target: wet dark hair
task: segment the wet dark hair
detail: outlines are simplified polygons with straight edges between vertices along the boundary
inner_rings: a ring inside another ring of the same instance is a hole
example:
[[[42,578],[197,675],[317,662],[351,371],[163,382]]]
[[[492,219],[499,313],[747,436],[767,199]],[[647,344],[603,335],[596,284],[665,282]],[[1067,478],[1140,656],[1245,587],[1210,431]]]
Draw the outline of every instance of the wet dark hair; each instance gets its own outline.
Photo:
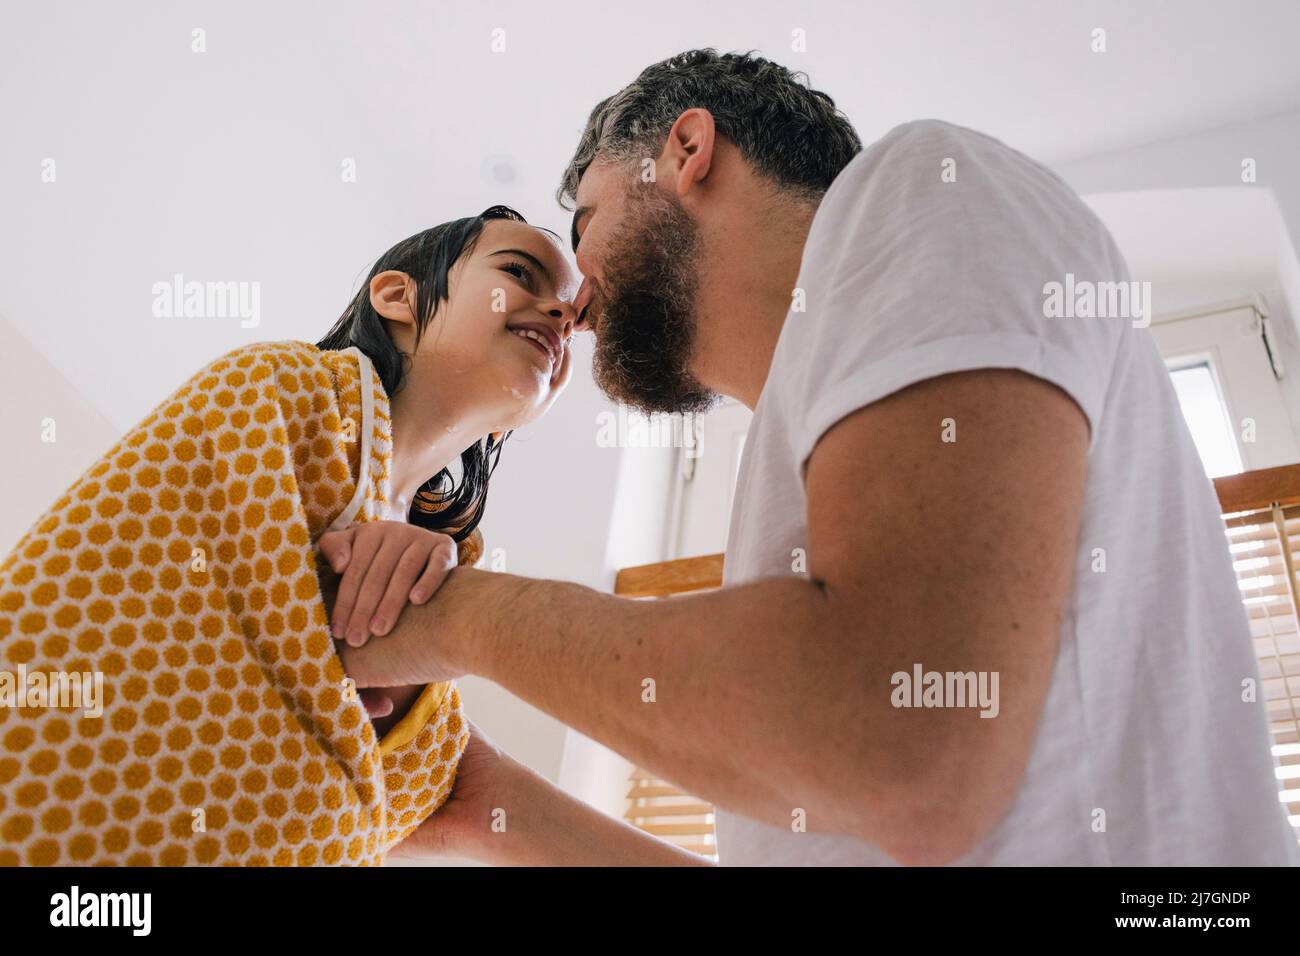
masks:
[[[480,214],[440,224],[401,241],[379,257],[362,286],[329,332],[315,345],[322,350],[340,350],[355,346],[371,360],[389,397],[401,390],[410,358],[397,347],[370,301],[370,280],[389,269],[406,273],[417,282],[416,347],[441,303],[448,301],[450,272],[461,257],[472,253],[487,221],[504,220],[526,223],[524,217],[510,207],[495,204]],[[485,508],[489,481],[509,431],[499,441],[490,435],[461,452],[461,476],[458,484],[446,467],[420,486],[407,516],[409,523],[451,536],[457,543],[469,538],[480,522]]]

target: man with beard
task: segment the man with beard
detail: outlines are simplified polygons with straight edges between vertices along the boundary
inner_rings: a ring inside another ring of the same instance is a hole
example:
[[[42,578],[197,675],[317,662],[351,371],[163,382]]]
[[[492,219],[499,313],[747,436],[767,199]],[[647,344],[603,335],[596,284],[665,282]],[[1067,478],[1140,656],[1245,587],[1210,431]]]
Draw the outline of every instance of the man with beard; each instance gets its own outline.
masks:
[[[452,571],[433,602],[408,609],[392,634],[341,652],[359,686],[424,683],[478,673],[717,807],[719,859],[740,864],[1270,864],[1296,861],[1296,846],[1277,798],[1262,700],[1242,700],[1242,684],[1259,677],[1215,502],[1165,369],[1141,317],[1052,319],[1042,297],[1051,282],[1128,282],[1125,263],[1102,224],[1052,172],[988,136],[935,120],[905,123],[866,148],[830,98],[758,56],[692,50],[656,64],[593,110],[559,192],[574,207],[573,244],[585,281],[574,304],[596,339],[595,375],[607,395],[650,412],[701,411],[721,392],[754,410],[736,491],[722,590],[648,602],[625,600],[578,586],[463,568]],[[410,839],[413,852],[441,851],[501,863],[683,863],[694,857],[595,811],[503,755],[475,729],[450,802]],[[966,685],[999,688],[983,711],[951,693]],[[900,703],[896,675],[939,675]],[[641,702],[644,678],[655,679],[657,702]]]

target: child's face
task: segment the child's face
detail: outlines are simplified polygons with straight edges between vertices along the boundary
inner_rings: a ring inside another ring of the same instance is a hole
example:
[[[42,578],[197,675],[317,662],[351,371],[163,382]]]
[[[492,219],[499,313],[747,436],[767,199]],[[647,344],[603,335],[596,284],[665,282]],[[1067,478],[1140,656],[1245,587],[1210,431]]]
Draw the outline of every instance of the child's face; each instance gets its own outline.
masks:
[[[506,220],[487,221],[472,252],[462,256],[450,272],[448,302],[441,303],[421,338],[415,357],[421,373],[452,377],[461,396],[472,399],[475,407],[491,414],[501,430],[517,428],[542,416],[567,384],[572,374],[571,340],[577,316],[572,305],[578,282],[554,239],[534,226]]]

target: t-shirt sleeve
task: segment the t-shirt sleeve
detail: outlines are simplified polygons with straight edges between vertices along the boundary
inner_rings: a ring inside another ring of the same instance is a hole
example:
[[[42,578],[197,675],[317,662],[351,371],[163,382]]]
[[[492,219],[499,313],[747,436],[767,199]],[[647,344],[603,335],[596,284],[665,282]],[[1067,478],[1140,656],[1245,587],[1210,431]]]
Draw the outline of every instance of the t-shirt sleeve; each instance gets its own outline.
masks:
[[[773,372],[788,390],[794,450],[802,467],[821,436],[840,419],[909,385],[944,374],[983,368],[1019,369],[1059,386],[1085,413],[1095,442],[1116,350],[1140,317],[1073,317],[1074,309],[1061,304],[1079,284],[1128,283],[1127,269],[1104,226],[1070,188],[1046,168],[985,135],[927,119],[899,127],[854,159],[824,196],[811,229],[798,284],[805,308],[789,314]],[[1134,313],[1144,306],[1134,298],[1127,306]],[[1057,317],[1058,306],[1072,317]]]

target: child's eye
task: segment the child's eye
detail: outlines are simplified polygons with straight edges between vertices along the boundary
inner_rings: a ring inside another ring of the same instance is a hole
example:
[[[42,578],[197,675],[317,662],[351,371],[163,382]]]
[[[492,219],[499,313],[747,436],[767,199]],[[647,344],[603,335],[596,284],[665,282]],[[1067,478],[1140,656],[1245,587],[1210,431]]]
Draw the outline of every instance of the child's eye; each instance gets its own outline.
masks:
[[[502,270],[515,275],[523,280],[527,285],[531,285],[532,277],[532,273],[528,266],[521,262],[513,261],[502,266]]]

